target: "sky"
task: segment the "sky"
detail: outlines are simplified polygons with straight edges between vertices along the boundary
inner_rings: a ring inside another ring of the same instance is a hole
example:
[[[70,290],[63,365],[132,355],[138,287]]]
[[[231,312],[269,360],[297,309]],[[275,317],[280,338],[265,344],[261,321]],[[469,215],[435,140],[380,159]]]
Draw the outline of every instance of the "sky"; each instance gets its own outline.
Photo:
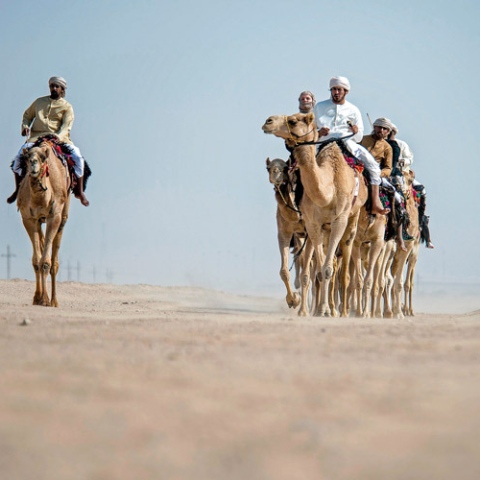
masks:
[[[288,157],[281,139],[263,134],[261,126],[269,115],[296,113],[300,91],[312,90],[319,102],[329,97],[328,80],[337,74],[350,78],[351,90],[346,98],[360,108],[368,134],[368,117],[387,116],[399,127],[399,136],[413,148],[416,178],[427,187],[430,228],[435,250],[421,249],[417,270],[417,282],[480,282],[479,226],[477,208],[480,175],[477,167],[476,128],[479,113],[478,86],[480,69],[480,3],[476,0],[377,1],[339,0],[245,0],[163,1],[85,0],[78,2],[6,0],[0,1],[0,94],[2,98],[0,156],[0,278],[7,278],[7,245],[14,256],[10,258],[10,278],[34,279],[31,263],[31,245],[15,206],[5,203],[14,186],[9,164],[25,139],[19,135],[23,112],[35,98],[49,94],[48,79],[56,74],[68,80],[67,100],[74,106],[75,120],[71,136],[93,170],[86,192],[91,204],[87,209],[73,198],[61,248],[59,279],[92,283],[145,284],[168,286],[197,286],[244,294],[283,294],[275,219],[276,205],[265,167],[265,158]]]

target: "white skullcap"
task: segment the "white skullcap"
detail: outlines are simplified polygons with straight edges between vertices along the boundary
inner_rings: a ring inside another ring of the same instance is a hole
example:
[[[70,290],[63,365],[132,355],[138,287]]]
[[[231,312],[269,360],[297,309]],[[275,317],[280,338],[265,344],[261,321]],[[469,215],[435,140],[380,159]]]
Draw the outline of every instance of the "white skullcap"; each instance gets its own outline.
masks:
[[[338,76],[336,77],[332,77],[330,80],[330,90],[334,87],[343,87],[345,90],[350,91],[350,85],[349,81],[346,77]]]
[[[391,124],[391,130],[396,134],[398,133],[398,129],[396,125],[392,123]]]
[[[374,121],[373,125],[376,126],[387,128],[388,130],[392,130],[392,124],[390,120],[384,117],[379,117]]]
[[[57,76],[54,76],[49,79],[49,85],[54,84],[58,85],[64,88],[65,90],[67,87],[67,83],[65,79],[61,77]]]

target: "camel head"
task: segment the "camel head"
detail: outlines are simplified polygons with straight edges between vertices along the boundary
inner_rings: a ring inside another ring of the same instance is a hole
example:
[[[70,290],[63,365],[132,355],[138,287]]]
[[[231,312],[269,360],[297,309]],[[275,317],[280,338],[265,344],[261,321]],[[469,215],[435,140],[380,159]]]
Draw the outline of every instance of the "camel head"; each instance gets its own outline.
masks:
[[[313,113],[304,114],[300,113],[297,113],[289,116],[270,116],[266,121],[262,127],[263,133],[272,134],[286,140],[288,146],[292,146],[300,142],[315,141],[318,137],[318,133],[316,129]]]
[[[283,160],[278,158],[273,160],[266,158],[266,167],[269,174],[269,180],[275,187],[279,187],[283,184],[288,181],[288,167],[287,163]]]
[[[37,178],[43,175],[47,166],[46,160],[48,155],[45,147],[40,146],[31,148],[26,155],[26,166],[27,174],[33,178]]]

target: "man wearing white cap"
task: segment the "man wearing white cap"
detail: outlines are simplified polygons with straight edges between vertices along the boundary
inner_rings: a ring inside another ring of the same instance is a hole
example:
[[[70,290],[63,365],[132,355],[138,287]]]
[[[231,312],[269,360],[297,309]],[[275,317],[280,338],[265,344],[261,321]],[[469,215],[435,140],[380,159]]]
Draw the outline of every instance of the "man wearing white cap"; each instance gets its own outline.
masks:
[[[373,132],[369,135],[365,135],[361,141],[360,144],[366,148],[379,164],[381,171],[381,178],[387,178],[391,175],[393,160],[393,151],[391,146],[386,140],[391,131],[391,123],[386,117],[380,117],[375,120],[373,124]]]
[[[379,198],[380,172],[379,164],[365,148],[357,143],[362,140],[364,130],[362,117],[358,108],[346,100],[346,96],[350,90],[350,83],[346,77],[338,76],[330,79],[330,88],[331,98],[315,105],[314,112],[316,122],[319,133],[319,141],[324,141],[335,138],[341,138],[350,137],[342,141],[351,154],[363,162],[370,175],[370,181],[372,189],[372,213],[385,214],[390,210],[384,208]]]
[[[14,159],[12,169],[14,171],[16,187],[15,191],[6,201],[11,204],[15,201],[22,178],[21,157],[24,149],[32,147],[37,139],[47,135],[55,135],[62,142],[68,145],[74,165],[74,171],[77,178],[77,185],[74,190],[75,197],[79,199],[84,206],[88,206],[89,202],[83,191],[84,159],[78,147],[74,145],[70,138],[70,133],[74,119],[73,107],[64,99],[67,84],[64,78],[55,76],[49,79],[50,95],[38,98],[28,107],[23,116],[21,131],[21,135],[28,138]]]

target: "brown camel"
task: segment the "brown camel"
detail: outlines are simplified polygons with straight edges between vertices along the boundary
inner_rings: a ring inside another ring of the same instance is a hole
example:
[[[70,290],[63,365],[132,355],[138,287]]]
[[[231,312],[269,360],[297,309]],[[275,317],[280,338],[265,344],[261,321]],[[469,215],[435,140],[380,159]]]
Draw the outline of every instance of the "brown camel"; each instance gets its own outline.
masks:
[[[391,303],[391,293],[393,286],[394,279],[391,273],[391,267],[397,247],[396,239],[392,238],[384,244],[375,268],[375,278],[373,290],[373,296],[376,300],[374,309],[375,317],[384,318],[393,318],[393,313]],[[382,299],[383,301],[383,308],[382,305]]]
[[[412,184],[415,177],[413,170],[404,173],[405,183],[403,187],[403,191],[405,200],[405,207],[409,216],[410,224],[407,229],[408,234],[414,239],[406,242],[406,252],[398,248],[396,252],[392,266],[392,273],[394,280],[392,292],[392,305],[393,313],[396,318],[404,318],[403,312],[401,307],[401,303],[403,286],[403,272],[408,258],[412,256],[411,260],[413,269],[416,263],[415,245],[419,242],[420,234],[419,221],[417,207],[412,191]],[[413,273],[415,272],[410,271],[409,276],[409,285],[410,295],[413,288]],[[410,304],[409,308],[413,313],[413,309]]]
[[[414,278],[420,247],[420,236],[419,238],[415,238],[413,242],[414,244],[410,254],[407,259],[407,266],[404,285],[404,305],[403,312],[405,316],[414,316],[413,303]]]
[[[317,261],[320,266],[321,286],[320,301],[317,315],[331,315],[328,299],[329,285],[334,272],[334,257],[339,246],[341,248],[344,265],[349,265],[352,246],[360,208],[367,200],[367,189],[362,176],[356,177],[356,172],[347,164],[338,145],[333,142],[324,147],[317,156],[314,143],[319,135],[315,126],[314,115],[310,113],[287,116],[272,116],[268,118],[262,128],[264,132],[285,139],[287,145],[292,151],[292,157],[300,169],[304,192],[301,210],[305,220],[307,231],[312,243]],[[342,300],[341,316],[347,316],[347,289],[349,281],[349,268],[342,268],[340,281]],[[326,224],[331,224],[326,251],[322,248]],[[308,263],[302,277],[302,282],[309,282]],[[306,311],[299,310],[299,315],[307,315]]]
[[[56,278],[59,267],[58,255],[64,227],[68,217],[70,198],[69,194],[70,180],[67,169],[56,156],[49,143],[42,143],[39,147],[32,147],[29,151],[25,151],[26,159],[26,175],[20,186],[17,199],[17,205],[22,217],[23,223],[32,243],[33,249],[32,262],[36,278],[36,286],[33,304],[58,307],[56,292]],[[51,277],[51,299],[49,299],[47,288],[47,280],[49,273]],[[45,234],[42,229],[42,223],[46,223]]]
[[[294,198],[294,194],[288,172],[288,165],[284,160],[280,159],[271,160],[267,157],[266,162],[266,167],[269,174],[269,181],[274,187],[277,204],[277,212],[276,214],[278,243],[281,256],[281,263],[280,276],[285,285],[287,291],[286,302],[290,308],[296,308],[300,303],[300,297],[298,293],[293,291],[290,284],[290,275],[288,265],[292,240],[297,244],[296,249],[297,251],[296,260],[300,258],[299,251],[303,250],[301,245],[306,241],[306,231],[303,219]],[[301,269],[301,265],[297,262],[295,267]]]
[[[372,290],[375,277],[375,268],[385,243],[385,232],[386,218],[382,215],[370,215],[367,211],[365,207],[362,207],[359,218],[352,253],[352,265],[354,268],[354,279],[352,286],[356,296],[356,316],[361,316],[367,318],[374,314],[375,296],[375,290]],[[362,263],[361,248],[367,244],[369,245],[365,273]],[[368,305],[371,299],[371,306]]]

